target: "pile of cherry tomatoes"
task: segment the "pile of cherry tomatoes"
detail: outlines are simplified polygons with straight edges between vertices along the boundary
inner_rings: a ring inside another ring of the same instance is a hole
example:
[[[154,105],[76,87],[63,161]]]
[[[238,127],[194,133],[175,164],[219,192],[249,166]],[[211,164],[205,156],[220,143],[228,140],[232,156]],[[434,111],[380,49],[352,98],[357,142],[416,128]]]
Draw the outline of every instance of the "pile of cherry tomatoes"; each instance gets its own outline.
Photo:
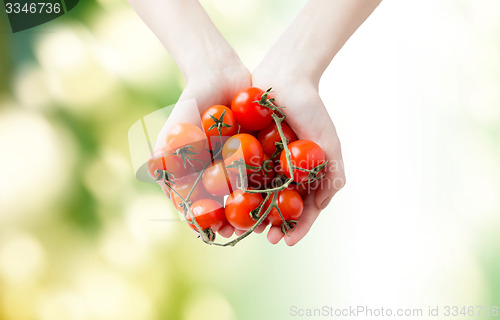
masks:
[[[327,162],[323,151],[319,145],[312,141],[300,139],[285,121],[286,116],[275,103],[274,99],[268,97],[270,90],[265,91],[252,86],[237,93],[232,101],[231,106],[215,105],[208,108],[201,117],[201,126],[181,121],[170,128],[163,148],[156,150],[148,162],[148,172],[157,181],[176,207],[184,216],[192,229],[199,232],[201,237],[205,242],[214,244],[215,234],[228,223],[236,229],[246,231],[240,237],[223,245],[233,245],[250,233],[260,224],[280,226],[283,233],[291,232],[296,226],[303,210],[303,200],[311,189],[317,188],[324,173]]]

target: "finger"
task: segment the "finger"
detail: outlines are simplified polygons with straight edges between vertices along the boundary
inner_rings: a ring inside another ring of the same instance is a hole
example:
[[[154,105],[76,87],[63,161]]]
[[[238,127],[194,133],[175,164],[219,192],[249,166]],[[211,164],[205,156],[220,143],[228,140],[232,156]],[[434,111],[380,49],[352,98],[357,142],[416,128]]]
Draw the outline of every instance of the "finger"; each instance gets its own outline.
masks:
[[[245,230],[236,229],[235,228],[234,233],[238,236],[242,235],[245,231]]]
[[[155,149],[157,149],[165,146],[166,142],[166,138],[169,131],[172,126],[177,123],[182,122],[189,122],[198,126],[200,126],[201,122],[201,117],[198,110],[197,103],[196,99],[192,98],[192,99],[179,100],[176,104],[172,111],[167,120],[161,129],[156,140]]]
[[[258,234],[262,233],[266,228],[268,226],[265,224],[261,224],[253,231]]]
[[[320,212],[320,211],[316,206],[313,198],[309,197],[304,203],[304,210],[298,221],[295,229],[284,236],[284,240],[288,246],[293,246],[298,242],[307,234],[315,220],[316,220]]]
[[[228,224],[226,225],[220,229],[219,230],[218,232],[222,237],[227,238],[231,237],[233,235],[234,229],[231,225]]]
[[[283,237],[283,233],[281,231],[280,227],[272,226],[271,227],[267,235],[268,241],[273,244],[277,244]]]

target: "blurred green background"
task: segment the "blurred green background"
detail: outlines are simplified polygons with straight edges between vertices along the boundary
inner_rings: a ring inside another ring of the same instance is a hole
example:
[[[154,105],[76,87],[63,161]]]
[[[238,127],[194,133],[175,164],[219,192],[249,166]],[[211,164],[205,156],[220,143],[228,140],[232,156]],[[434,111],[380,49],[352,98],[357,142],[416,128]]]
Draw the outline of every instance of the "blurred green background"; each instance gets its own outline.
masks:
[[[135,180],[128,147],[128,130],[137,120],[176,101],[185,83],[177,67],[149,30],[123,0],[85,0],[64,17],[33,29],[12,35],[2,7],[0,37],[0,319],[82,320],[87,319],[289,319],[291,306],[310,308],[357,305],[392,308],[424,308],[433,305],[500,305],[500,60],[500,3],[495,0],[386,0],[337,56],[323,78],[319,89],[342,139],[348,183],[329,208],[323,212],[305,239],[293,248],[269,245],[264,235],[253,235],[233,248],[208,247],[195,238],[185,223],[175,222],[176,214],[157,186]],[[202,1],[214,22],[252,70],[306,1],[244,1],[216,0]]]

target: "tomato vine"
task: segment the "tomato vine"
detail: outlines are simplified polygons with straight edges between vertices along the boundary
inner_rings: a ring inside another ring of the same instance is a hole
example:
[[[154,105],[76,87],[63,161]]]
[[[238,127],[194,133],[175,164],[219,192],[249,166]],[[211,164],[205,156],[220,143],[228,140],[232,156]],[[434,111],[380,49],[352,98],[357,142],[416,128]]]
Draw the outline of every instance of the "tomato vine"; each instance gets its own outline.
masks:
[[[171,184],[175,184],[170,173],[165,170],[155,169],[156,180],[160,180],[181,199],[184,215],[188,223],[193,224],[203,241],[207,244],[226,247],[227,246],[234,246],[254,231],[266,218],[273,208],[276,209],[283,222],[281,229],[284,234],[293,231],[297,224],[297,221],[291,220],[287,221],[283,216],[277,202],[279,192],[287,188],[294,179],[294,170],[299,170],[309,173],[307,183],[312,182],[322,177],[318,174],[326,167],[328,160],[312,169],[305,169],[293,165],[291,158],[291,153],[288,147],[288,141],[282,129],[282,122],[286,119],[286,115],[280,110],[284,107],[279,107],[274,104],[275,98],[268,99],[268,95],[272,92],[270,88],[262,94],[260,100],[256,101],[260,106],[267,107],[273,111],[272,118],[275,123],[281,139],[279,143],[279,148],[284,152],[290,175],[281,185],[262,190],[258,190],[248,189],[243,182],[245,181],[245,173],[247,169],[259,169],[246,164],[241,158],[240,161],[234,161],[231,166],[238,169],[239,177],[236,187],[246,193],[257,193],[266,194],[260,205],[249,213],[252,219],[256,222],[242,234],[234,239],[224,243],[219,243],[214,241],[215,235],[211,229],[203,230],[197,221],[192,211],[190,198],[197,184],[200,183],[203,174],[207,168],[222,152],[222,147],[217,151],[207,163],[199,159],[194,159],[190,157],[196,154],[190,150],[192,146],[187,146],[177,149],[175,153],[182,156],[184,166],[192,160],[201,161],[203,166],[198,175],[186,198],[184,198],[173,188]],[[223,146],[222,129],[232,126],[224,122],[225,113],[223,112],[219,118],[212,117],[215,123],[209,130],[217,128],[221,144]],[[270,205],[265,205],[271,198]]]

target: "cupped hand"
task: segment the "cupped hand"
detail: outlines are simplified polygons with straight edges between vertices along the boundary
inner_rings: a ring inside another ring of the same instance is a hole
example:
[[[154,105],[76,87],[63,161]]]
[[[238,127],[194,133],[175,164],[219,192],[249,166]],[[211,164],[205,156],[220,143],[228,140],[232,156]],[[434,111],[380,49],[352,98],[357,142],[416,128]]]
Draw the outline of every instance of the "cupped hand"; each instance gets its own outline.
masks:
[[[284,107],[282,110],[286,117],[287,122],[295,132],[299,138],[311,140],[319,144],[322,148],[328,161],[326,173],[322,180],[319,188],[307,195],[304,202],[304,209],[295,229],[284,236],[279,227],[272,226],[268,232],[268,240],[275,245],[284,237],[286,244],[290,246],[294,245],[305,236],[320,213],[330,202],[332,198],[345,184],[345,177],[340,142],[333,123],[319,95],[316,82],[307,80],[303,77],[290,75],[284,76],[277,76],[277,72],[273,73],[273,69],[258,69],[253,74],[252,85],[266,90],[271,87],[278,106]]]
[[[166,136],[170,127],[181,121],[190,122],[199,126],[203,112],[212,105],[219,104],[230,106],[231,100],[238,91],[252,85],[264,89],[273,86],[273,96],[276,100],[278,105],[286,108],[281,109],[287,117],[286,121],[296,133],[300,139],[308,139],[316,142],[324,149],[328,164],[326,174],[322,181],[321,187],[309,194],[304,200],[304,210],[295,229],[286,236],[284,240],[290,246],[294,245],[305,236],[320,213],[328,204],[332,198],[345,184],[345,178],[340,143],[333,123],[318,93],[317,86],[311,81],[294,77],[286,77],[268,76],[269,72],[261,72],[257,70],[252,77],[246,68],[241,65],[234,66],[208,72],[190,78],[185,89],[180,97],[157,139],[156,148],[164,146]],[[279,227],[272,226],[268,232],[268,240],[274,244],[278,243],[284,236]],[[238,236],[244,231],[236,230],[231,225],[227,225],[218,232],[224,237],[230,237],[235,231]],[[265,230],[265,226],[261,225],[254,232],[260,233]]]
[[[167,133],[172,126],[179,122],[189,122],[201,127],[201,116],[206,109],[213,105],[221,104],[229,106],[235,94],[240,90],[250,86],[251,82],[251,76],[248,70],[239,62],[219,68],[214,68],[210,70],[205,70],[201,73],[196,75],[190,76],[185,89],[182,93],[167,121],[159,133],[156,143],[155,150],[165,146]],[[229,224],[219,230],[219,234],[226,238],[231,236],[235,230]]]

